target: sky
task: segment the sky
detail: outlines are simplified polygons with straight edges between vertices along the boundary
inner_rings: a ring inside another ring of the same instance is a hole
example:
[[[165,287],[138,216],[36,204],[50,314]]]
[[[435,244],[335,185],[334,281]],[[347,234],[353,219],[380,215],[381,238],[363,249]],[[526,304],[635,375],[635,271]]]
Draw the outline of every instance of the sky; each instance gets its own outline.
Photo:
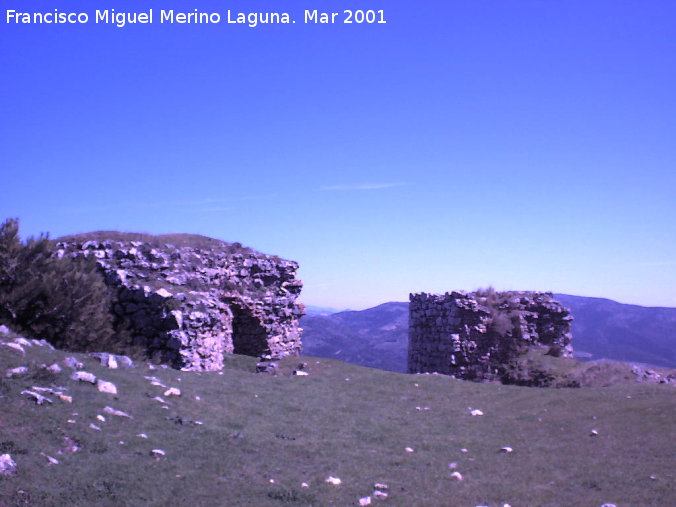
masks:
[[[96,230],[202,234],[299,261],[305,304],[341,309],[361,309],[389,301],[406,301],[410,292],[442,292],[492,286],[499,290],[547,290],[650,306],[676,306],[676,2],[669,0],[533,0],[394,0],[158,1],[0,0],[0,220],[18,216],[23,238],[49,231],[51,237]],[[94,24],[95,9],[137,12],[165,9],[220,13],[220,24]],[[85,12],[91,17],[87,24],[7,24],[7,11],[48,12]],[[226,23],[228,8],[231,12],[287,12],[296,23],[252,26]],[[383,10],[384,24],[343,24],[345,9]],[[339,13],[333,25],[304,24],[304,9]]]

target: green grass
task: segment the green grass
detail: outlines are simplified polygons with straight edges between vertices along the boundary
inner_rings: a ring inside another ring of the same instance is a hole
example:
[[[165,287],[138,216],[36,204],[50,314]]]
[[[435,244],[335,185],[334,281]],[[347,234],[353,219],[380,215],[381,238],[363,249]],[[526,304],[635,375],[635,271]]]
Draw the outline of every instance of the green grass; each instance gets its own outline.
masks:
[[[9,452],[20,468],[16,477],[0,478],[0,505],[158,505],[347,506],[372,493],[374,482],[389,484],[389,498],[381,503],[396,506],[556,506],[597,506],[609,501],[620,506],[675,505],[673,486],[676,475],[676,390],[671,386],[628,383],[604,388],[545,389],[464,382],[437,375],[406,375],[365,368],[325,359],[307,358],[309,377],[291,376],[299,358],[285,358],[279,376],[255,375],[255,359],[236,356],[228,359],[223,374],[186,372],[137,366],[130,370],[107,370],[86,356],[76,355],[92,373],[117,384],[119,395],[99,394],[93,386],[70,381],[68,370],[54,376],[39,371],[38,366],[63,358],[67,353],[32,347],[24,359],[19,353],[0,345],[0,373],[19,365],[31,365],[28,375],[0,380],[0,453]],[[38,406],[18,393],[34,385],[66,387],[74,399],[72,405],[56,400],[53,405]],[[152,398],[164,392],[142,376],[151,375],[182,390],[181,397],[167,397],[169,410]],[[131,413],[133,420],[107,416],[106,423],[95,420],[106,405]],[[74,454],[58,454],[70,438],[82,448]],[[451,477],[451,461],[464,478],[461,482]],[[343,482],[335,487],[323,481],[331,474]],[[40,451],[61,460],[50,467]],[[483,410],[482,418],[468,415],[469,406]],[[167,452],[159,459],[149,454],[156,447]],[[101,433],[88,428],[89,422],[101,425]],[[514,453],[499,453],[502,446],[512,446]],[[148,440],[134,436],[146,432]]]

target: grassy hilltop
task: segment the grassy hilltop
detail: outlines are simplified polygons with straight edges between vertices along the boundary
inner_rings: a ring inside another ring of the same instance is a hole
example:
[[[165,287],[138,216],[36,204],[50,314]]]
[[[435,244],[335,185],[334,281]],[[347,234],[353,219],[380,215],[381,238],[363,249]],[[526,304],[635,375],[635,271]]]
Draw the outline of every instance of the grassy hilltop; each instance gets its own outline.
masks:
[[[359,505],[359,500],[371,495],[372,505],[413,506],[599,506],[607,501],[619,506],[676,505],[673,485],[676,478],[676,392],[672,386],[629,383],[603,388],[543,389],[466,382],[435,375],[407,375],[371,369],[325,359],[289,358],[282,361],[278,376],[255,374],[255,358],[232,356],[223,372],[196,373],[137,365],[130,369],[107,369],[92,357],[51,350],[45,346],[25,347],[25,354],[0,344],[0,374],[19,366],[28,366],[28,372],[0,380],[0,454],[9,453],[17,464],[16,476],[0,478],[0,505],[177,505],[336,506]],[[61,361],[70,354],[83,363],[83,369],[117,385],[118,395],[98,392],[94,385],[70,380],[71,368],[53,374],[39,367]],[[71,404],[47,393],[54,403],[39,405],[20,392],[36,387],[52,387],[73,398]],[[387,484],[387,500],[373,497],[375,483]],[[308,377],[291,375],[301,360],[307,362]],[[106,406],[128,413],[131,418],[110,415],[103,410]],[[181,396],[164,396],[169,387],[180,388]],[[330,475],[341,479],[340,486],[324,482]],[[482,410],[482,416],[471,416],[469,408]],[[514,452],[499,452],[502,447],[511,447]],[[166,455],[151,454],[153,449],[162,450]],[[54,465],[42,453],[59,461]]]

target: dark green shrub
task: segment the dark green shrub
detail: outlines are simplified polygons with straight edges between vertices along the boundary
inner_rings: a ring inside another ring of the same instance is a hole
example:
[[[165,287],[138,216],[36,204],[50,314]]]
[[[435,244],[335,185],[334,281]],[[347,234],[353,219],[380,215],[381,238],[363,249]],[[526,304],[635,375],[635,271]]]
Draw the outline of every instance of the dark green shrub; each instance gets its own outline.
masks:
[[[54,254],[54,245],[45,234],[37,238],[30,238],[23,244],[20,239],[18,219],[9,219],[0,226],[0,322],[6,323],[14,330],[31,337],[45,339],[58,347],[76,350],[85,350],[114,348],[114,335],[112,323],[110,295],[94,259],[83,259],[57,258]]]

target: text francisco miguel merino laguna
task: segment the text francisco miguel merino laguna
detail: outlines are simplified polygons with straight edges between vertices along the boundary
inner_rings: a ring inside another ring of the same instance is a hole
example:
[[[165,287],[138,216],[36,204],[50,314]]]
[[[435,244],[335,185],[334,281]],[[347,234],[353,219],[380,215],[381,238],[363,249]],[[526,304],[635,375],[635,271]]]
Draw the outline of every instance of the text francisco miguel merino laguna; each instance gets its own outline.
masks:
[[[6,24],[87,24],[92,20],[98,24],[109,24],[120,28],[132,24],[152,24],[156,22],[163,24],[217,24],[221,23],[245,25],[251,27],[261,24],[292,24],[297,23],[288,12],[242,12],[227,10],[222,15],[217,12],[200,12],[197,8],[191,11],[159,10],[159,14],[152,9],[141,12],[119,12],[114,9],[96,10],[93,14],[85,12],[68,12],[55,9],[51,11],[37,12],[23,12],[15,10],[6,10],[4,20]],[[384,10],[350,10],[334,11],[304,10],[302,22],[308,24],[335,24],[339,23],[352,24],[382,24],[386,23]]]

